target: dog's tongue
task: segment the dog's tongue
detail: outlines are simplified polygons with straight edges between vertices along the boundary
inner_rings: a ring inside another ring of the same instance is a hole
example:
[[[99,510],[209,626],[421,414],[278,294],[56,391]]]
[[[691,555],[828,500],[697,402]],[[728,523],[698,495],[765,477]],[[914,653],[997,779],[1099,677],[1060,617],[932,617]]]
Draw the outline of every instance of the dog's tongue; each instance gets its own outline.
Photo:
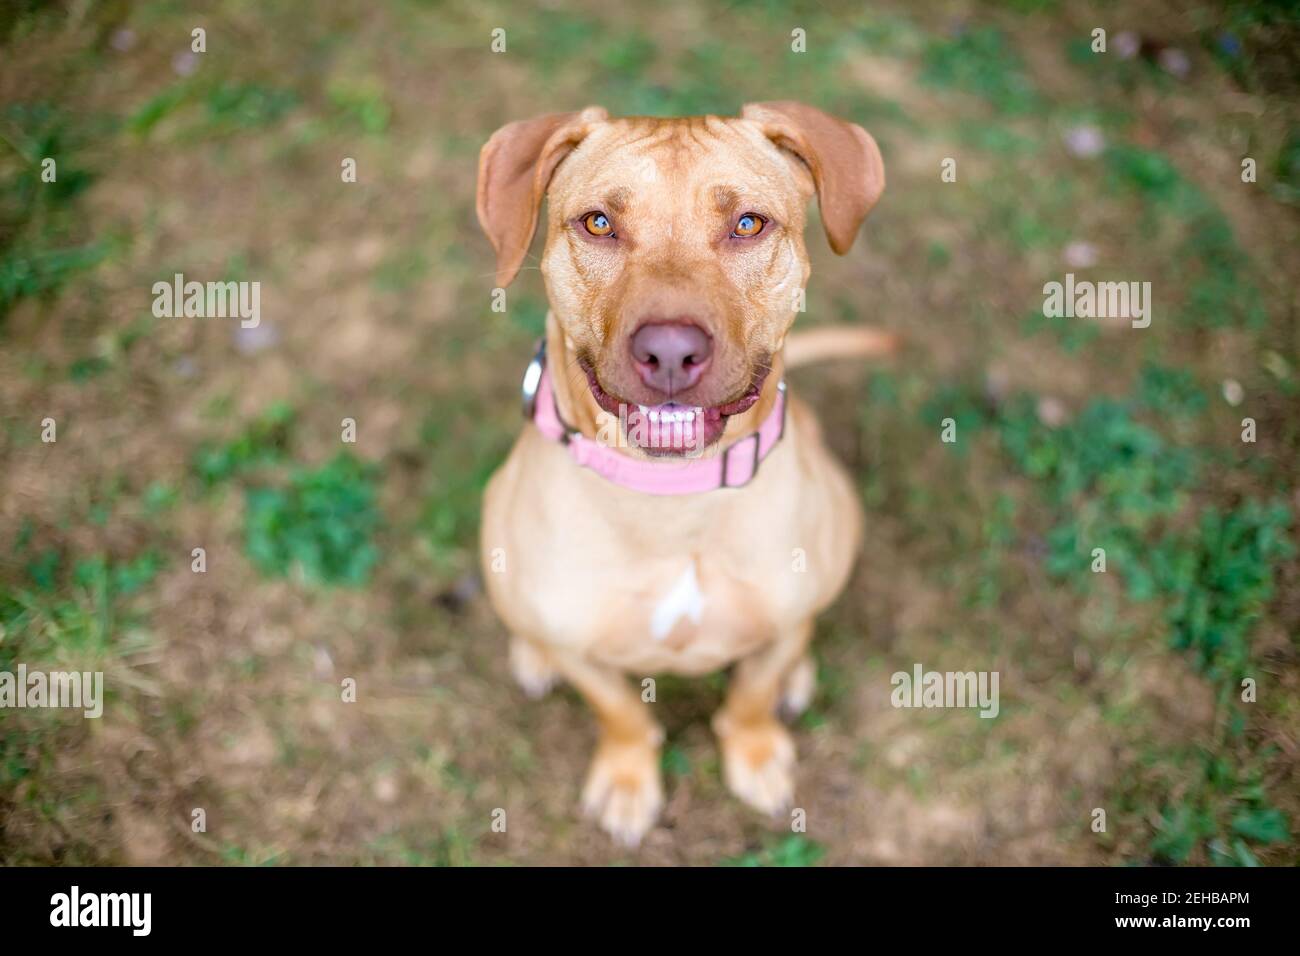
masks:
[[[628,441],[646,451],[671,454],[688,454],[701,451],[720,437],[725,427],[724,416],[719,408],[700,408],[671,403],[666,403],[654,406],[637,406],[628,413],[626,426]]]

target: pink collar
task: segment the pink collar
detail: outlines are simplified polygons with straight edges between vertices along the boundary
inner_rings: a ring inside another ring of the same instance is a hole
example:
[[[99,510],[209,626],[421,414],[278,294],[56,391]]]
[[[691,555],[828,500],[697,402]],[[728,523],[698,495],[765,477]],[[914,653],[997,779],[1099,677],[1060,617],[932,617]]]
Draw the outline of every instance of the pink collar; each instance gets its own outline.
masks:
[[[784,381],[779,382],[775,405],[758,430],[738,440],[710,458],[649,460],[637,459],[583,435],[565,424],[559,415],[546,363],[544,340],[525,373],[523,391],[525,416],[548,438],[563,443],[576,463],[594,471],[611,482],[637,492],[654,495],[680,495],[701,493],[721,488],[737,488],[748,484],[757,473],[759,465],[779,442],[784,432],[786,401]]]

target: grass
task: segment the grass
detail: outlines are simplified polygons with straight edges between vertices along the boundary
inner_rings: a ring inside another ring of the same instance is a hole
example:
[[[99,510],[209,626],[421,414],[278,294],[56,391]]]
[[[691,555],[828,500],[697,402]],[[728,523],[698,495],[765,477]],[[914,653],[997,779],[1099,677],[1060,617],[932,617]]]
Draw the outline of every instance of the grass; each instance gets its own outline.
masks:
[[[150,138],[165,121],[170,125],[169,138],[188,140],[199,138],[224,138],[280,122],[300,105],[298,97],[293,91],[266,86],[259,83],[211,82],[202,77],[179,80],[136,108],[125,120],[125,131],[140,138]]]
[[[237,436],[229,441],[204,443],[194,455],[193,468],[203,485],[210,487],[237,477],[242,477],[283,463],[286,459],[296,414],[292,406],[285,402],[276,402],[260,414]]]
[[[748,852],[737,857],[723,861],[723,865],[743,867],[804,867],[816,865],[825,854],[824,848],[796,833],[779,840],[769,839],[762,848]]]
[[[924,408],[923,417],[932,420],[942,409],[957,420],[960,433],[990,431],[1014,470],[1037,486],[1047,506],[1047,523],[1033,530],[1045,540],[1044,568],[1049,576],[1087,596],[1100,572],[1119,575],[1130,602],[1156,601],[1163,609],[1171,649],[1185,653],[1215,691],[1223,735],[1214,747],[1192,748],[1192,784],[1177,803],[1161,806],[1150,852],[1165,862],[1253,863],[1255,845],[1287,842],[1288,817],[1272,803],[1257,767],[1258,750],[1245,736],[1245,712],[1229,706],[1245,679],[1258,672],[1259,663],[1252,651],[1252,635],[1274,595],[1278,570],[1297,553],[1291,538],[1293,513],[1282,501],[1243,500],[1229,509],[1197,505],[1194,493],[1212,456],[1208,449],[1180,445],[1157,423],[1198,418],[1206,413],[1207,396],[1188,371],[1147,364],[1129,398],[1094,398],[1067,424],[1045,424],[1033,397],[1021,395],[990,409],[968,390],[949,388]],[[1015,537],[1002,510],[1008,499],[999,497],[982,536],[992,548]],[[997,603],[993,575],[979,578],[983,603]],[[1237,741],[1234,748],[1223,747],[1228,736]]]
[[[124,656],[139,646],[131,633],[142,621],[129,612],[129,599],[152,582],[160,567],[161,557],[152,551],[126,562],[113,562],[101,555],[80,558],[64,573],[64,559],[57,550],[45,550],[33,556],[27,566],[30,588],[17,587],[0,594],[3,611],[4,640],[1,645],[3,669],[11,671],[22,660],[43,660],[71,669],[92,670],[114,656]]]
[[[259,414],[232,440],[204,443],[193,457],[193,469],[203,487],[211,489],[236,479],[244,488],[244,540],[246,553],[255,567],[265,575],[280,578],[293,572],[313,584],[365,585],[380,555],[373,539],[381,524],[375,493],[376,468],[343,451],[316,468],[293,464],[290,457],[297,415],[290,403],[276,402]]]
[[[114,560],[100,554],[71,559],[57,549],[36,549],[20,539],[15,550],[26,562],[25,581],[0,581],[0,670],[14,673],[21,662],[31,670],[104,672],[104,708],[129,712],[139,688],[149,681],[135,663],[155,647],[141,600],[162,567],[161,556],[149,551],[127,560]],[[67,828],[73,819],[93,820],[104,813],[93,806],[101,797],[94,777],[80,773],[70,793],[68,774],[58,757],[61,752],[87,747],[91,731],[79,713],[45,709],[25,709],[6,713],[0,740],[0,808],[9,819],[5,832],[40,834],[29,846],[17,846],[8,854],[11,861],[40,860],[39,842],[53,839],[61,861],[90,862],[104,851],[93,823],[81,830]]]
[[[251,562],[266,575],[283,576],[296,569],[309,583],[365,585],[380,555],[373,539],[380,522],[373,489],[374,471],[350,455],[342,453],[318,468],[296,468],[284,487],[251,487],[245,494],[245,548]]]
[[[1295,24],[1268,4],[1233,3],[1175,36],[1195,68],[1181,81],[1146,59],[1091,54],[1077,24],[1108,13],[1036,4],[975,6],[959,21],[919,7],[747,2],[704,15],[696,4],[581,3],[561,10],[381,5],[363,19],[328,4],[309,25],[270,6],[207,15],[208,52],[178,71],[192,23],[171,3],[95,7],[73,23],[55,3],[0,15],[9,102],[0,113],[0,543],[0,666],[102,668],[111,705],[98,726],[55,712],[6,713],[0,726],[0,861],[447,865],[640,862],[782,867],[866,863],[1295,864],[1297,852],[1295,531],[1299,367],[1292,304],[1300,141],[1285,52]],[[526,704],[508,682],[502,635],[474,574],[480,493],[518,430],[517,377],[545,321],[546,297],[533,252],[503,314],[490,311],[491,261],[474,225],[474,157],[495,126],[523,116],[599,102],[616,114],[725,112],[770,97],[805,99],[867,125],[883,148],[891,185],[849,257],[832,257],[812,224],[808,322],[881,323],[905,334],[907,354],[893,365],[797,372],[792,386],[816,408],[834,451],[851,466],[870,517],[860,573],[818,626],[819,692],[796,726],[808,833],[754,818],[725,794],[707,722],[726,680],[659,677],[669,821],[635,855],[615,849],[577,821],[572,807],[591,743],[590,715],[569,690]],[[147,289],[175,271],[262,281],[273,345],[241,352],[228,326],[153,320]],[[1153,282],[1156,319],[1142,331],[1041,316],[1041,286],[1066,271],[1061,250],[1079,240],[1096,248],[1096,277]],[[920,661],[928,668],[1000,671],[1003,697],[998,720],[890,709],[888,675]],[[1061,133],[1084,121],[1100,129],[1106,147],[1093,159],[1067,155]],[[1243,151],[1258,159],[1259,184],[1238,181]],[[489,29],[505,25],[510,52],[488,53]],[[341,418],[358,421],[358,444],[339,446]],[[340,183],[340,158],[358,159],[358,183]],[[57,418],[59,442],[42,444],[37,423]],[[958,158],[958,182],[940,182],[939,160]],[[193,834],[189,811],[202,806],[211,832]],[[1108,809],[1108,833],[1087,827],[1096,806]],[[207,548],[208,572],[192,574],[189,554]],[[339,702],[342,679],[356,679],[357,703]],[[1240,442],[1246,416],[1258,421],[1259,441]],[[957,443],[938,441],[942,419],[955,420]],[[509,832],[492,831],[495,809],[509,809]],[[57,181],[39,180],[44,158],[57,160]],[[793,27],[806,30],[807,53],[791,50]]]
[[[952,37],[935,38],[928,43],[923,56],[922,82],[941,88],[973,94],[987,101],[998,114],[1014,116],[1030,112],[1041,105],[1041,100],[1030,79],[1024,70],[1018,54],[1002,31],[990,26],[962,30]]]
[[[94,180],[92,174],[78,164],[75,145],[68,131],[69,119],[47,103],[11,104],[0,115],[0,323],[19,300],[51,295],[79,273],[95,267],[106,255],[108,240],[76,242],[77,201]]]
[[[1240,248],[1225,217],[1200,189],[1186,182],[1167,158],[1147,150],[1130,146],[1116,146],[1107,151],[1107,163],[1116,184],[1141,196],[1147,209],[1178,217],[1184,233],[1179,260],[1190,265],[1193,277],[1187,288],[1182,316],[1192,324],[1213,327],[1242,323],[1258,328],[1266,321],[1258,292],[1250,277],[1246,256]]]

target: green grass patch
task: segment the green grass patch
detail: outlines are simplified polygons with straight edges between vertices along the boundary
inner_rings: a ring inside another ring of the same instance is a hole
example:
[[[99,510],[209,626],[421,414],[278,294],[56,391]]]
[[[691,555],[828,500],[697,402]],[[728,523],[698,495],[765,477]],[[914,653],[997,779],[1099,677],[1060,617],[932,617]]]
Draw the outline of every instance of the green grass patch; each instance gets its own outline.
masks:
[[[1275,568],[1297,553],[1288,533],[1293,519],[1289,508],[1279,501],[1265,503],[1249,499],[1229,509],[1209,508],[1202,512],[1195,531],[1162,543],[1152,552],[1153,572],[1159,592],[1170,602],[1167,614],[1173,647],[1191,654],[1197,667],[1211,678],[1234,685],[1250,672],[1252,663],[1250,637],[1274,595]]]
[[[247,555],[265,575],[284,576],[296,569],[306,581],[316,584],[340,584],[358,586],[366,583],[380,555],[373,538],[381,522],[376,501],[374,470],[350,454],[342,453],[318,468],[296,468],[285,485],[278,487],[254,487],[247,490],[245,498],[245,542]]]
[[[723,860],[721,865],[743,867],[807,867],[814,866],[825,856],[825,848],[801,834],[792,834],[779,839],[767,839],[761,848],[747,852],[739,856]]]
[[[1167,802],[1158,813],[1150,849],[1155,860],[1176,866],[1200,860],[1219,866],[1258,866],[1257,850],[1290,841],[1290,824],[1283,812],[1270,804],[1263,785],[1262,762],[1273,755],[1266,753],[1248,754],[1244,759],[1199,748],[1180,757],[1180,769],[1193,783],[1174,801]],[[1170,761],[1170,756],[1164,753],[1157,758],[1164,763]]]
[[[75,146],[81,145],[69,131],[72,126],[64,115],[44,104],[12,104],[0,116],[0,321],[22,299],[53,294],[77,275],[93,268],[108,255],[109,242],[85,240],[78,211],[78,200],[94,179],[91,174],[77,163]],[[47,168],[54,179],[46,182]]]
[[[213,81],[200,74],[177,82],[149,98],[127,115],[124,124],[125,131],[139,138],[149,138],[166,122],[175,126],[174,132],[177,138],[186,141],[206,137],[224,138],[276,125],[301,106],[299,95],[292,90],[253,82],[227,80]]]
[[[102,705],[119,707],[133,682],[131,659],[152,645],[140,599],[163,565],[160,554],[148,550],[128,559],[112,559],[101,554],[74,558],[55,547],[32,551],[29,526],[24,526],[14,544],[12,563],[0,577],[0,670],[14,673],[21,662],[31,671],[105,672]],[[17,809],[28,823],[35,821],[57,834],[62,848],[59,862],[102,862],[103,848],[76,832],[68,833],[68,818],[99,799],[92,780],[79,776],[75,790],[69,790],[69,771],[59,763],[61,754],[75,750],[89,729],[79,710],[28,709],[8,711],[0,725],[0,818]],[[7,850],[0,844],[0,856],[10,861]]]
[[[95,670],[111,657],[140,648],[139,642],[128,639],[128,632],[142,623],[129,604],[156,576],[163,564],[160,554],[149,550],[129,560],[113,560],[101,555],[79,558],[70,564],[63,552],[50,548],[25,557],[24,582],[0,586],[0,670],[11,670],[19,660],[33,667],[45,664]]]
[[[1022,61],[1002,31],[990,26],[963,30],[954,36],[933,39],[924,47],[921,81],[937,88],[958,90],[976,95],[990,103],[998,113],[1009,116],[1028,114],[1042,106],[1042,99],[1025,70]]]
[[[380,554],[374,539],[382,523],[377,501],[378,468],[344,451],[315,469],[292,463],[291,436],[298,417],[290,404],[277,402],[253,419],[231,440],[204,443],[193,455],[192,469],[203,488],[211,490],[231,482],[244,487],[244,533],[246,554],[261,573],[275,578],[295,574],[311,584],[359,586],[367,582]]]
[[[1222,211],[1197,187],[1186,180],[1168,159],[1154,151],[1122,144],[1110,147],[1104,157],[1114,187],[1142,198],[1147,216],[1174,220],[1182,234],[1176,258],[1184,264],[1177,286],[1184,291],[1181,320],[1202,328],[1219,328],[1229,326],[1261,327],[1266,318],[1259,290],[1250,277],[1251,266]]]
[[[281,464],[287,460],[291,431],[296,419],[296,412],[288,403],[278,402],[271,405],[234,438],[225,442],[204,443],[193,456],[193,469],[205,487],[210,488],[220,483]]]
[[[391,118],[391,108],[380,85],[373,82],[342,83],[337,81],[329,87],[328,94],[329,102],[342,124],[360,130],[368,135],[379,136],[387,131]]]

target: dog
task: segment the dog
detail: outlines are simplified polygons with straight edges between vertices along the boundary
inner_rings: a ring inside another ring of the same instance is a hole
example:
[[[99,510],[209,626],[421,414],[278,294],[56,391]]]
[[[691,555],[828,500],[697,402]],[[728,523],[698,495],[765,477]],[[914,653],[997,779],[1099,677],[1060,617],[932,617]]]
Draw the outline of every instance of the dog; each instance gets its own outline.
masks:
[[[825,447],[811,410],[785,390],[784,371],[826,357],[886,354],[895,343],[886,331],[840,327],[789,336],[810,272],[803,236],[806,207],[815,193],[831,249],[844,255],[885,186],[882,154],[866,130],[803,104],[783,101],[748,104],[738,117],[612,118],[599,106],[510,123],[491,136],[479,155],[477,216],[496,254],[496,286],[505,288],[522,268],[546,198],[547,236],[540,266],[550,302],[543,343],[524,379],[527,425],[484,493],[481,550],[487,597],[508,629],[510,671],[528,694],[539,696],[564,679],[595,711],[600,734],[581,795],[582,809],[622,844],[636,845],[653,825],[665,799],[660,772],[662,731],[629,675],[642,681],[657,673],[700,675],[736,664],[724,702],[712,721],[729,790],[760,812],[777,815],[793,801],[795,746],[777,712],[799,713],[814,695],[815,666],[808,650],[816,615],[837,599],[860,548],[862,515],[855,487]]]

